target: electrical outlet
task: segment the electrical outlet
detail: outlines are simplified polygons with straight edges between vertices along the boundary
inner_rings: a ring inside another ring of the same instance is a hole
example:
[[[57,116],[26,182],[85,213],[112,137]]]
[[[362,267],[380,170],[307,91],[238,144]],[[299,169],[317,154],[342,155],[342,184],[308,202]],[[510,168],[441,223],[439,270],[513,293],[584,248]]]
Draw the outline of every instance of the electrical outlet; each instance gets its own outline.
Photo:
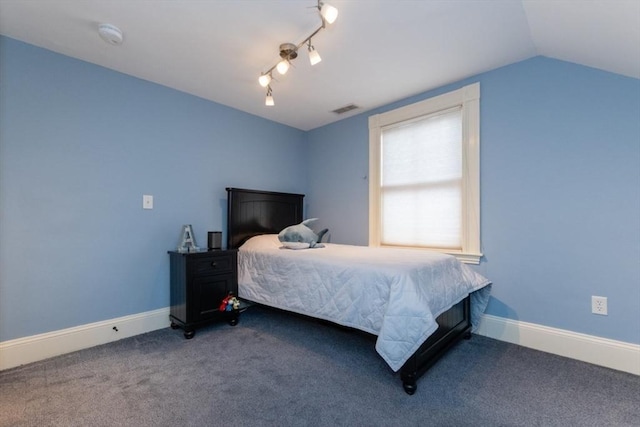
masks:
[[[604,315],[608,315],[607,298],[608,297],[596,296],[592,296],[592,312],[593,314]]]

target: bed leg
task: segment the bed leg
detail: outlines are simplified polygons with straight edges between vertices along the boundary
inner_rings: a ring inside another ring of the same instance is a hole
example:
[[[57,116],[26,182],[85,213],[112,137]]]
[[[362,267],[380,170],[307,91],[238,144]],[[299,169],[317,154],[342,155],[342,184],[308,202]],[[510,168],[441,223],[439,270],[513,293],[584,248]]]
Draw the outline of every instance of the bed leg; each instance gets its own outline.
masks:
[[[472,334],[471,331],[467,331],[463,336],[463,339],[468,340],[469,340],[472,338]]]
[[[403,375],[402,378],[404,391],[409,395],[413,395],[416,391],[417,389],[416,376],[412,374],[408,374],[410,375]]]
[[[404,391],[409,395],[413,395],[416,391],[417,389],[417,385],[415,381],[411,382],[406,382],[406,380],[403,384]]]

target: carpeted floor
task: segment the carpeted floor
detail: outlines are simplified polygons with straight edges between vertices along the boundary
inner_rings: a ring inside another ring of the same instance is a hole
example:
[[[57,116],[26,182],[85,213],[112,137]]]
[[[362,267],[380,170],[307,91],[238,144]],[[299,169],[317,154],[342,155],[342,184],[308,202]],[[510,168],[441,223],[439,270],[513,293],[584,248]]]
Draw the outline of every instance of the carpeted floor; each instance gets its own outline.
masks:
[[[375,351],[373,337],[255,305],[246,311],[236,327],[221,322],[199,330],[193,340],[185,340],[180,330],[165,329],[6,371],[0,372],[0,426],[381,426],[640,426],[640,377],[543,353],[478,336],[458,344],[419,380],[416,395],[404,394],[398,374],[393,373]]]

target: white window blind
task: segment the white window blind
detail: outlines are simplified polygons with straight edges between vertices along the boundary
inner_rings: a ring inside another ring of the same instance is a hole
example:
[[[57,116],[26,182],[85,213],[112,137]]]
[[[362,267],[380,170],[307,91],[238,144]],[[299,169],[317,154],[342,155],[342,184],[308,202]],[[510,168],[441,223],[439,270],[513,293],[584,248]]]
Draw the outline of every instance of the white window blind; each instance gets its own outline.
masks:
[[[480,84],[476,83],[412,104],[369,117],[369,245],[374,246],[397,246],[423,248],[452,254],[462,261],[477,264],[482,256],[480,241],[480,107]]]
[[[383,128],[381,138],[381,244],[462,250],[462,208],[461,204],[462,186],[462,128],[461,107],[419,118],[400,125]]]

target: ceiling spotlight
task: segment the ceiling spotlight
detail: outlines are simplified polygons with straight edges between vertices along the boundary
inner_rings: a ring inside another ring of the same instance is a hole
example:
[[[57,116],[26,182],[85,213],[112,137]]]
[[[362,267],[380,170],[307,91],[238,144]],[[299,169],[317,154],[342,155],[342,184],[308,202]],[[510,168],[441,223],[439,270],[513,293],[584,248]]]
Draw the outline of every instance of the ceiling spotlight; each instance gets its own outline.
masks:
[[[260,85],[263,87],[267,87],[271,81],[272,77],[271,78],[271,74],[262,74],[259,78],[258,80]]]
[[[325,3],[319,2],[319,6],[320,12],[321,15],[324,20],[325,21],[330,24],[334,23],[337,18],[338,14],[338,12],[337,8]]]
[[[98,32],[100,36],[103,40],[109,44],[114,45],[118,45],[122,44],[123,40],[123,35],[121,30],[115,26],[110,24],[100,24],[98,28]]]
[[[311,40],[309,40],[308,45],[308,50],[310,63],[312,66],[317,64],[317,63],[321,62],[321,58],[319,54],[311,44]]]
[[[290,60],[297,58],[297,51],[298,47],[294,44],[290,43],[284,43],[280,45],[280,50],[279,54],[282,59],[276,66],[277,71],[282,75],[286,74],[289,68],[290,64]]]
[[[260,85],[268,88],[265,104],[269,106],[273,106],[274,102],[270,85],[272,78],[272,72],[275,68],[282,76],[289,70],[291,63],[298,55],[298,49],[304,45],[308,44],[309,59],[312,66],[322,61],[320,56],[311,43],[311,39],[327,26],[325,24],[332,24],[336,19],[339,11],[334,7],[317,0],[317,9],[320,15],[322,25],[297,45],[292,43],[284,43],[279,46],[279,53],[281,60],[259,76],[258,80]]]
[[[272,91],[271,87],[268,87],[267,94],[265,100],[265,105],[268,106],[274,106],[274,99],[272,95]]]
[[[277,71],[282,75],[286,74],[290,66],[288,60],[287,61],[286,59],[279,62],[276,67]]]

